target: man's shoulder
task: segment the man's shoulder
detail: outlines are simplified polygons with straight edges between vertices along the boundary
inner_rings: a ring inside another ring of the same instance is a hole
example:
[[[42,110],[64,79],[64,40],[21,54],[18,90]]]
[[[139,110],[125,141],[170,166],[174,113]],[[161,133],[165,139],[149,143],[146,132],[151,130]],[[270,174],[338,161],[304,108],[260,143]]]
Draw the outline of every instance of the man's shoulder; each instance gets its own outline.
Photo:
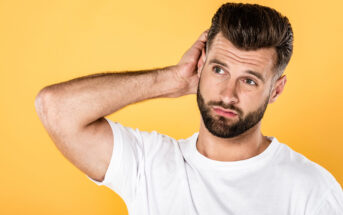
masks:
[[[330,211],[342,204],[342,187],[333,175],[326,168],[302,154],[294,150],[290,147],[284,144],[281,156],[281,158],[277,164],[275,170],[279,172],[281,184],[292,194],[296,194],[296,202],[304,202],[307,206],[308,210],[312,211],[308,214],[314,214],[313,210],[318,211],[318,208],[323,208],[320,210],[325,210]]]
[[[326,189],[330,188],[333,184],[337,182],[335,178],[328,170],[318,163],[310,159],[301,153],[294,150],[286,144],[282,144],[283,146],[283,150],[282,159],[279,160],[278,167],[282,171],[290,178],[292,178],[293,182],[302,186],[306,187],[313,188],[313,186],[317,186],[319,188]]]

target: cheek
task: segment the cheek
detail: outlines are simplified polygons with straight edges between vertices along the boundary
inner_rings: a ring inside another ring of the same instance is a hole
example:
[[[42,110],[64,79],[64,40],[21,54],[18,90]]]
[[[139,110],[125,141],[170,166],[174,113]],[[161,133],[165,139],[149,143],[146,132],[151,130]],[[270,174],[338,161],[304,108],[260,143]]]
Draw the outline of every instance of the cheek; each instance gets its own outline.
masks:
[[[208,75],[208,73],[203,73],[201,77],[200,84],[200,86],[202,94],[210,94],[215,93],[216,90],[219,90],[219,87],[215,87],[219,85],[218,84],[217,81]]]
[[[240,94],[240,105],[243,110],[245,113],[249,112],[254,111],[263,103],[265,102],[266,96],[264,93],[259,92],[261,93],[244,93]]]
[[[221,92],[225,86],[225,81],[224,81],[221,79],[212,75],[209,71],[205,71],[207,72],[204,72],[201,78],[201,84],[200,82],[201,90],[202,94],[207,95],[208,95],[210,99],[211,96],[211,100],[216,100],[217,102],[216,98],[219,98]]]
[[[213,87],[216,86],[210,79],[204,79],[206,78],[202,79],[201,79],[199,87],[201,94],[201,95],[205,101],[203,101],[207,104],[209,102],[216,102],[220,101],[220,88],[218,87]]]

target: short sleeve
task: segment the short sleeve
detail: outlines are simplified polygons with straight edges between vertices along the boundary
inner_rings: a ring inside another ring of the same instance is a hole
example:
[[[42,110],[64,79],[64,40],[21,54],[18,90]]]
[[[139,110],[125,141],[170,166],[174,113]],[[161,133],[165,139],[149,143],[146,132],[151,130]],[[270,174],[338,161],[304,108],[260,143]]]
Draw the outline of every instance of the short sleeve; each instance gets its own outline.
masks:
[[[313,215],[343,215],[343,193],[342,188],[338,182],[336,181],[328,192],[323,195],[323,199],[321,203],[319,204],[317,209],[314,213]]]
[[[147,136],[150,133],[146,132],[142,132],[137,129],[132,128],[124,126],[117,122],[114,122],[106,118],[105,118],[110,125],[113,133],[114,141],[113,149],[111,159],[103,181],[97,181],[87,176],[88,178],[99,186],[103,185],[109,188],[118,194],[127,204],[132,201],[135,196],[136,191],[138,182],[142,169],[144,165],[144,158],[143,154],[144,148],[142,137],[142,133]]]

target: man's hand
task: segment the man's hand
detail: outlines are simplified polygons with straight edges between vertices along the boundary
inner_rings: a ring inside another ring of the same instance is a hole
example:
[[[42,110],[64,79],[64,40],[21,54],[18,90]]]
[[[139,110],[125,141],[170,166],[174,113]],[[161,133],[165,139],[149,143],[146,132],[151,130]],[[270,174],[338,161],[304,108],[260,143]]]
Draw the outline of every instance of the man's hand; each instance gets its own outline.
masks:
[[[202,65],[199,61],[201,60],[200,58],[202,54],[205,55],[205,45],[207,40],[207,36],[208,30],[205,30],[200,36],[197,40],[191,47],[192,48],[188,49],[182,57],[178,64],[174,67],[175,71],[176,79],[182,83],[183,85],[184,91],[185,89],[184,95],[191,94],[196,94],[197,89],[199,80],[199,78],[197,74],[197,69],[198,71],[199,64]]]

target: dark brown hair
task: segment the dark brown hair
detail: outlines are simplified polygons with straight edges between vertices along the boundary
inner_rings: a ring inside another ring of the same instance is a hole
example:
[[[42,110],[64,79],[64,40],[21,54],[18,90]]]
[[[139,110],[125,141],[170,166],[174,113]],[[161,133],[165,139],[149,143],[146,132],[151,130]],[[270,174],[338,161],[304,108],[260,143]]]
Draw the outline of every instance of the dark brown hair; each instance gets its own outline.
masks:
[[[274,67],[276,74],[275,79],[281,76],[291,57],[293,50],[293,33],[291,25],[287,17],[284,16],[274,9],[256,4],[230,3],[224,3],[217,11],[213,17],[211,26],[208,33],[206,48],[206,52],[208,52],[214,37],[220,32],[222,32],[223,36],[231,42],[236,48],[244,50],[255,50],[261,48],[265,48],[274,47],[277,54],[277,58]]]

